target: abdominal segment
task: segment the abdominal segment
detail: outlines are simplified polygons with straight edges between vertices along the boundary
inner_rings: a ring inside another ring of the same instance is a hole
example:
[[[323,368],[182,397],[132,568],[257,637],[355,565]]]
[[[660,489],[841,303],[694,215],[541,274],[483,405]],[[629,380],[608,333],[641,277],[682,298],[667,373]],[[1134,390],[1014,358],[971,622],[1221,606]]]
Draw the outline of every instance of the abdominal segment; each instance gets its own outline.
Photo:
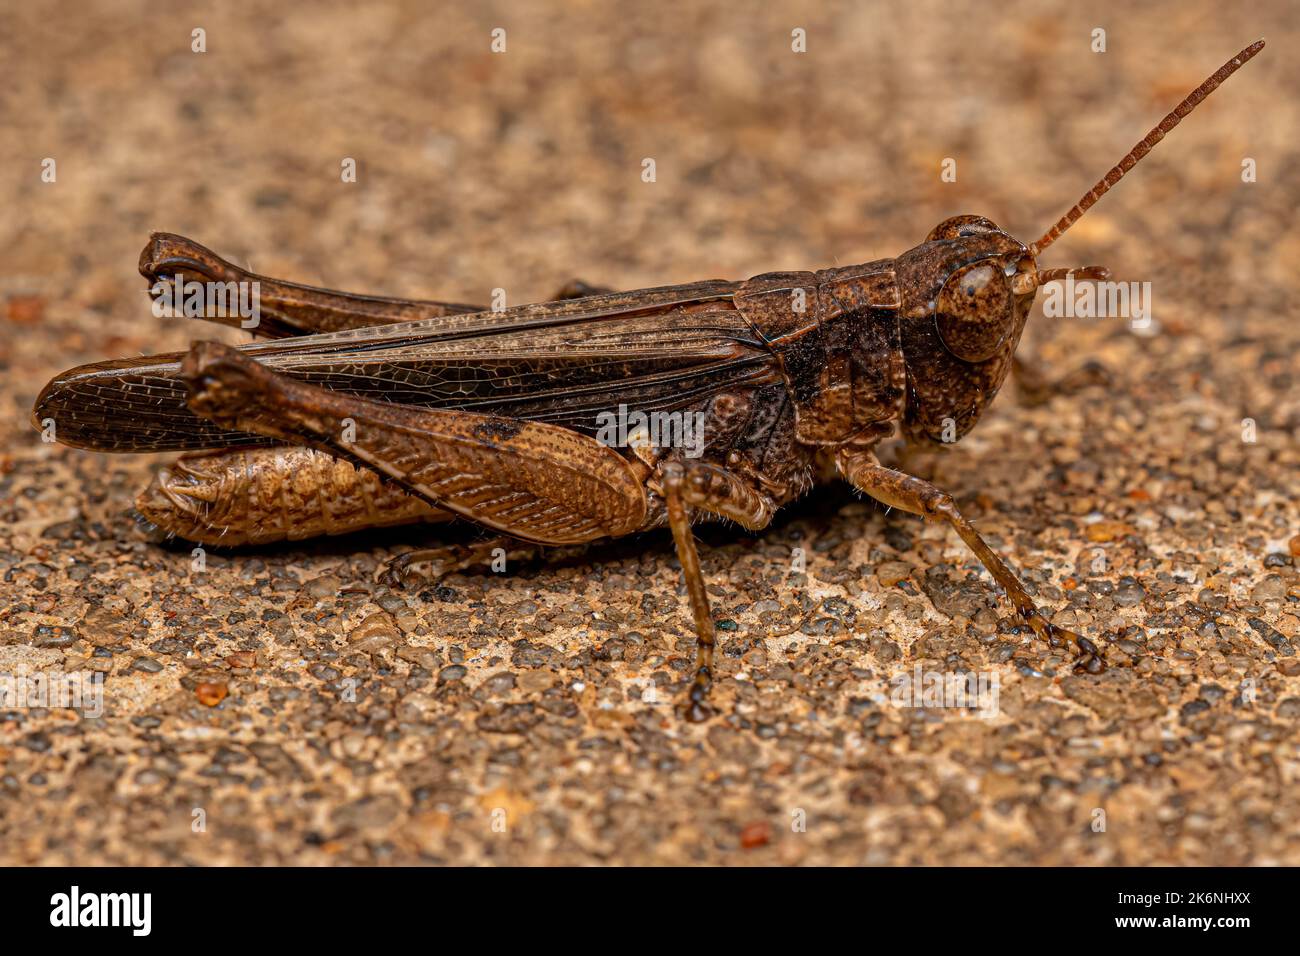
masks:
[[[311,449],[290,447],[219,450],[187,454],[158,472],[148,488],[136,499],[136,511],[161,531],[196,543],[228,546],[255,545],[423,522],[444,522],[455,516],[408,494],[375,472]]]

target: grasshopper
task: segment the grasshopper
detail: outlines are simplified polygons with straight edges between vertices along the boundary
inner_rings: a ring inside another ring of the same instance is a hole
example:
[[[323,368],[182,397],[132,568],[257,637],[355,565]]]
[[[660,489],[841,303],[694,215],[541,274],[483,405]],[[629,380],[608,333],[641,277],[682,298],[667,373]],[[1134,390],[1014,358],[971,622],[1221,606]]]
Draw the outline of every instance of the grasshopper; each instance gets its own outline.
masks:
[[[71,446],[111,452],[191,451],[158,476],[136,505],[143,516],[167,532],[201,543],[250,544],[409,523],[467,519],[496,533],[478,551],[506,542],[528,547],[577,545],[669,526],[682,568],[698,643],[682,715],[693,722],[709,718],[716,634],[691,526],[697,520],[729,520],[752,532],[764,528],[782,506],[836,475],[883,504],[947,523],[979,558],[1025,624],[1054,647],[1076,645],[1076,668],[1096,674],[1106,667],[1096,643],[1050,622],[1015,575],[939,487],[878,462],[873,449],[888,437],[919,443],[951,442],[967,434],[1003,385],[1039,286],[1069,275],[1104,278],[1102,268],[1039,270],[1036,259],[1211,92],[1264,46],[1262,39],[1244,49],[1187,96],[1042,237],[1027,246],[979,215],[960,215],[941,222],[922,243],[894,258],[812,272],[768,273],[743,281],[719,280],[619,293],[574,284],[547,302],[493,311],[471,306],[344,293],[256,276],[180,235],[154,233],[139,262],[156,298],[183,287],[185,274],[222,284],[255,282],[260,290],[259,333],[271,340],[237,347],[198,341],[187,351],[75,367],[52,380],[36,400],[33,421]],[[601,440],[601,416],[616,407],[645,415],[691,414],[704,424],[700,454],[648,440],[640,429],[619,444]],[[440,553],[421,549],[400,555],[387,570],[393,578]]]

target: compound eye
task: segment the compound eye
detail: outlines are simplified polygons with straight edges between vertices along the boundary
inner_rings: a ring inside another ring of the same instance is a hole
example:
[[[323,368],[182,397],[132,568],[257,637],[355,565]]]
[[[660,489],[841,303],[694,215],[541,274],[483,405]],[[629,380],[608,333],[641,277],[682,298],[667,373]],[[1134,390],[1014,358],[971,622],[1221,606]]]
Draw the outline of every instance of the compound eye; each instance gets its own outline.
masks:
[[[945,347],[955,356],[969,362],[981,362],[995,355],[1007,337],[1014,320],[1013,299],[1009,279],[996,260],[986,260],[963,267],[948,278],[936,302],[936,328]]]
[[[935,227],[927,237],[926,241],[947,240],[985,233],[1000,231],[996,225],[986,218],[978,215],[959,215],[945,220]]]

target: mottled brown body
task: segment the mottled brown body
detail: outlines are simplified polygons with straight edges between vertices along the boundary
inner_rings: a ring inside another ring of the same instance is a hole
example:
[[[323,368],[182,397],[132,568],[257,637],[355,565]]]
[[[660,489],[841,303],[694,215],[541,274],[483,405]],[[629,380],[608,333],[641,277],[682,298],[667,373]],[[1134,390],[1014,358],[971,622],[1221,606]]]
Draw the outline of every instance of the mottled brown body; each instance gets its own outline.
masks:
[[[723,518],[755,531],[817,481],[838,475],[885,504],[948,523],[979,557],[1028,627],[1056,647],[1071,639],[1082,653],[1078,666],[1094,673],[1104,666],[1093,642],[1049,624],[1016,577],[939,488],[879,464],[872,451],[887,436],[922,442],[955,442],[972,428],[1005,381],[1038,287],[1064,270],[1039,271],[1036,257],[1222,81],[1263,46],[1262,40],[1238,54],[1189,96],[1042,238],[1028,246],[977,215],[946,219],[922,243],[893,259],[813,272],[764,274],[740,283],[718,280],[625,293],[565,292],[554,301],[493,312],[462,305],[353,295],[252,275],[183,237],[157,233],[141,256],[140,268],[157,293],[179,274],[214,282],[259,284],[262,334],[275,340],[236,348],[200,342],[187,353],[97,363],[61,374],[39,395],[33,419],[68,444],[105,451],[223,449],[209,456],[184,458],[140,497],[140,511],[166,530],[201,542],[252,543],[461,516],[514,539],[541,545],[577,544],[669,525],[682,563],[700,648],[686,716],[704,719],[712,676],[713,625],[690,524],[700,518]],[[703,442],[655,447],[638,434],[614,447],[602,439],[604,415],[699,416]]]
[[[911,438],[940,440],[947,409],[963,435],[1000,387],[1010,365],[1004,353],[976,365],[948,358],[934,332],[933,302],[948,275],[991,256],[1022,257],[1026,248],[975,217],[963,217],[901,258],[819,272],[766,274],[741,283],[718,281],[632,293],[609,293],[494,312],[454,313],[243,347],[240,351],[298,381],[363,398],[543,422],[595,436],[599,414],[620,403],[630,411],[700,413],[705,419],[703,463],[744,467],[764,479],[769,497],[778,508],[814,485],[818,450],[843,444],[872,445],[902,428]],[[82,366],[54,379],[38,400],[34,418],[55,420],[60,442],[105,451],[155,451],[187,448],[254,449],[274,443],[267,435],[220,427],[192,412],[180,370],[184,352]],[[181,267],[226,280],[239,277],[238,268],[180,237],[159,235],[141,257],[146,276],[155,280]],[[266,453],[231,459],[224,479],[236,495],[268,501],[283,476],[301,470]],[[238,509],[224,508],[203,533],[191,513],[169,528],[182,536],[237,543],[215,519],[234,519]],[[283,329],[281,282],[241,273],[262,283],[270,330]],[[292,538],[283,520],[254,533],[240,532],[249,543],[275,540],[277,527]],[[1033,295],[1021,304],[1005,352],[1013,349]],[[682,458],[681,450],[659,449],[647,455],[653,463]],[[663,524],[663,507],[651,507],[647,526]],[[165,511],[156,504],[146,513],[166,528]],[[341,323],[342,305],[324,312],[331,325]],[[414,304],[402,303],[389,318],[407,318]],[[355,318],[368,323],[385,318],[367,310]],[[304,490],[313,480],[308,468],[298,479]],[[298,307],[294,319],[308,326],[305,307]],[[303,514],[306,527],[330,527]],[[321,490],[346,497],[350,488]]]

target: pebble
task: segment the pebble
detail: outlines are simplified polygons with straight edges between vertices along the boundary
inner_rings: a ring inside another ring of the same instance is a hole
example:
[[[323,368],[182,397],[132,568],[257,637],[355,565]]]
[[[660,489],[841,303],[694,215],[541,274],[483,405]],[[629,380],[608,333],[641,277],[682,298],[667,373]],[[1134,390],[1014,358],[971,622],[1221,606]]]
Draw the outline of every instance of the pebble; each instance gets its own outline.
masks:
[[[1087,525],[1085,533],[1088,541],[1096,543],[1108,542],[1131,535],[1136,534],[1136,530],[1126,522],[1104,519]]]
[[[336,575],[326,574],[312,579],[306,583],[305,591],[314,598],[321,599],[337,597],[344,584],[343,580]]]
[[[1280,653],[1287,657],[1295,656],[1295,651],[1293,644],[1282,634],[1266,622],[1256,617],[1251,617],[1246,621],[1252,629]]]
[[[1279,574],[1272,574],[1267,576],[1254,587],[1251,594],[1252,599],[1256,602],[1281,601],[1285,599],[1287,591],[1287,587],[1285,582]]]
[[[913,570],[912,566],[904,562],[894,561],[887,561],[878,566],[875,574],[883,587],[892,587],[899,582],[909,578]]]
[[[767,820],[752,822],[744,826],[740,834],[740,844],[745,849],[755,849],[767,845],[772,839],[772,826]]]
[[[42,624],[37,626],[33,631],[31,643],[37,648],[63,648],[71,646],[77,639],[77,633],[71,628],[67,627],[46,625]]]
[[[200,682],[195,687],[195,695],[199,702],[209,707],[215,707],[223,701],[228,694],[228,685],[223,682]]]
[[[1146,596],[1145,590],[1132,577],[1125,577],[1120,579],[1118,587],[1111,596],[1115,605],[1122,607],[1131,607],[1140,604]]]

